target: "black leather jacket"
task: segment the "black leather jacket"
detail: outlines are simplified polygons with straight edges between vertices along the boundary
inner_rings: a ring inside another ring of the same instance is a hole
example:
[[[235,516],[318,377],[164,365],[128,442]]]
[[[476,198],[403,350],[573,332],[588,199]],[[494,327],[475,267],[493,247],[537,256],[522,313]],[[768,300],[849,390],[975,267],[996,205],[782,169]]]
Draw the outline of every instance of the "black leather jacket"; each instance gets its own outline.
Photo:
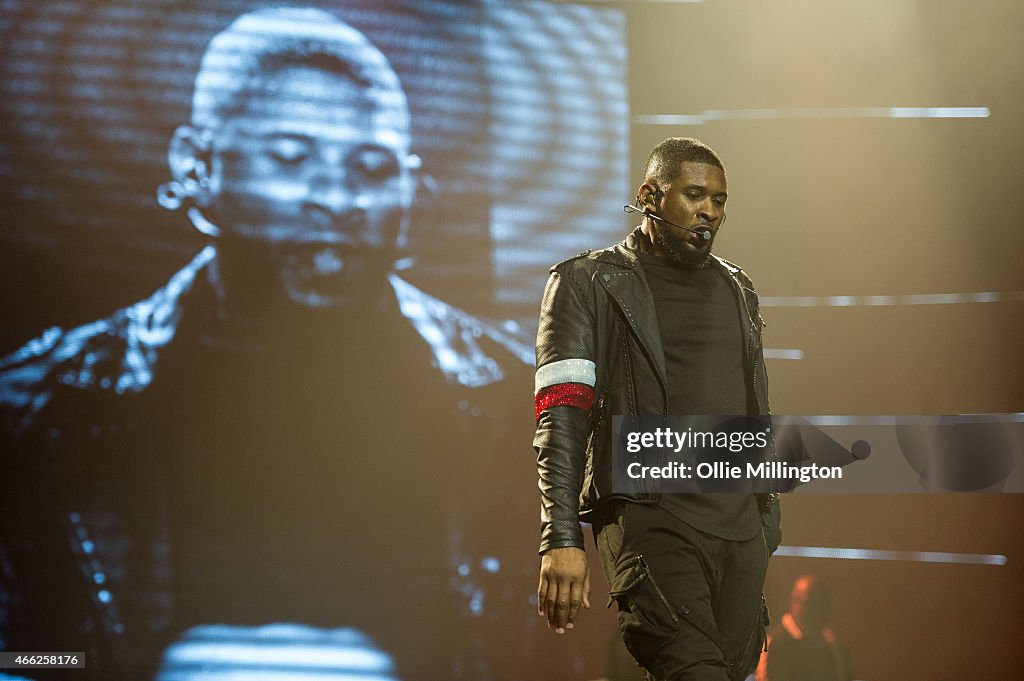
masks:
[[[650,504],[657,499],[656,489],[635,496],[612,494],[611,415],[654,415],[667,413],[667,370],[654,303],[637,255],[643,235],[638,227],[620,244],[563,261],[552,268],[542,302],[536,352],[539,378],[547,366],[565,360],[584,360],[582,366],[592,367],[593,401],[590,410],[562,403],[549,406],[540,403],[533,448],[537,451],[542,505],[541,552],[559,547],[584,547],[580,522],[612,496]],[[735,265],[715,256],[711,265],[723,269],[733,284],[743,316],[748,380],[752,382],[750,413],[769,414],[762,342],[763,321],[759,313],[758,300],[750,279]],[[766,529],[777,535],[778,519],[777,495],[765,495],[759,500]]]

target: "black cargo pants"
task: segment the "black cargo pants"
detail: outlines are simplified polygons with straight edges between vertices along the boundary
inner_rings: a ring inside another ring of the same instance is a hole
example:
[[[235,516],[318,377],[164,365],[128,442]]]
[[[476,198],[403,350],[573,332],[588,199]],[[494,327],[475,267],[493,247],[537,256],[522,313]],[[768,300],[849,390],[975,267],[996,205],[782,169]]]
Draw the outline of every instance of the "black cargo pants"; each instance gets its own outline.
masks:
[[[741,681],[755,669],[764,640],[767,612],[763,602],[762,591],[769,553],[762,533],[747,541],[730,541],[702,533],[655,505],[621,502],[608,509],[592,527],[610,589],[608,605],[617,603],[619,627],[627,648],[652,681]]]

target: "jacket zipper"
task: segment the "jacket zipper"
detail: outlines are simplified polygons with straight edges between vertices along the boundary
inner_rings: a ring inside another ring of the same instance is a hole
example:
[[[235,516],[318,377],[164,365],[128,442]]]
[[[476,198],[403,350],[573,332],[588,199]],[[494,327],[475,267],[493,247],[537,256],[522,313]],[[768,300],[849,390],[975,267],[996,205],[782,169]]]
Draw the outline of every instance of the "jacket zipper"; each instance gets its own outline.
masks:
[[[761,404],[758,386],[759,366],[755,340],[756,336],[756,323],[750,314],[750,307],[746,297],[746,288],[737,279],[732,278],[738,287],[738,293],[742,302],[744,313],[749,323],[748,342],[747,341],[748,353],[751,358],[752,375],[751,379],[757,415],[768,414],[768,409]],[[774,503],[773,498],[777,493],[776,488],[776,481],[773,477],[769,482],[769,490],[770,504]],[[774,444],[772,440],[770,457],[773,461],[776,457]]]
[[[639,402],[634,377],[635,373],[632,359],[629,352],[629,336],[626,330],[626,325],[621,318],[618,320],[619,328],[619,332],[622,339],[622,350],[624,366],[626,373],[626,378],[628,386],[627,397],[630,401],[630,414],[635,416],[639,414],[638,406]]]
[[[750,359],[753,373],[752,378],[754,390],[754,397],[759,415],[761,411],[761,405],[757,390],[757,357],[755,340],[756,336],[756,324],[751,315],[749,306],[744,288],[740,282],[733,276],[733,280],[737,288],[737,292],[743,308],[744,315],[748,322],[748,336],[746,340],[746,350],[747,354]]]

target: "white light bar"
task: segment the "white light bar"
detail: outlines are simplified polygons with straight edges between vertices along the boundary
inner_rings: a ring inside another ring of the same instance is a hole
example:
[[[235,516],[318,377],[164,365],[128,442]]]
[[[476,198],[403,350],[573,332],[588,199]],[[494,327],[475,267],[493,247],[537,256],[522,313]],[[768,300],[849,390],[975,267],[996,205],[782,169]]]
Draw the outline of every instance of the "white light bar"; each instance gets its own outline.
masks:
[[[1008,558],[1004,555],[951,553],[947,552],[925,552],[817,547],[793,546],[780,546],[773,555],[777,556],[863,560],[882,560],[955,564],[1006,565]]]
[[[713,121],[783,119],[833,118],[988,118],[992,114],[988,107],[816,107],[812,108],[782,108],[726,109],[705,110],[697,114],[641,114],[633,117],[633,123],[647,125],[699,125]]]
[[[804,352],[799,349],[786,349],[766,348],[763,350],[765,359],[799,360],[804,359]]]
[[[796,418],[801,422],[819,426],[936,426],[984,423],[1024,423],[1024,413],[984,413],[937,415],[802,415]],[[789,416],[783,415],[774,416],[776,423],[786,423]]]
[[[998,292],[948,293],[898,295],[840,296],[763,296],[759,298],[761,307],[840,307],[950,304],[1024,301],[1024,291],[1005,291]]]

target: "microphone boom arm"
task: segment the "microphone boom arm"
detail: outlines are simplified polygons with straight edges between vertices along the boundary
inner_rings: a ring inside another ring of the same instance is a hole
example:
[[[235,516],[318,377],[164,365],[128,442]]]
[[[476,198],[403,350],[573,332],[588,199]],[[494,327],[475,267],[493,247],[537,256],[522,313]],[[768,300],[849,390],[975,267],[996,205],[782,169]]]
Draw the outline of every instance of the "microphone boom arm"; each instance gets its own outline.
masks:
[[[689,231],[697,235],[704,241],[710,241],[712,236],[710,229],[695,229],[676,224],[655,214],[648,207],[641,208],[627,204],[623,205],[624,213],[639,213],[654,220],[682,229]]]

